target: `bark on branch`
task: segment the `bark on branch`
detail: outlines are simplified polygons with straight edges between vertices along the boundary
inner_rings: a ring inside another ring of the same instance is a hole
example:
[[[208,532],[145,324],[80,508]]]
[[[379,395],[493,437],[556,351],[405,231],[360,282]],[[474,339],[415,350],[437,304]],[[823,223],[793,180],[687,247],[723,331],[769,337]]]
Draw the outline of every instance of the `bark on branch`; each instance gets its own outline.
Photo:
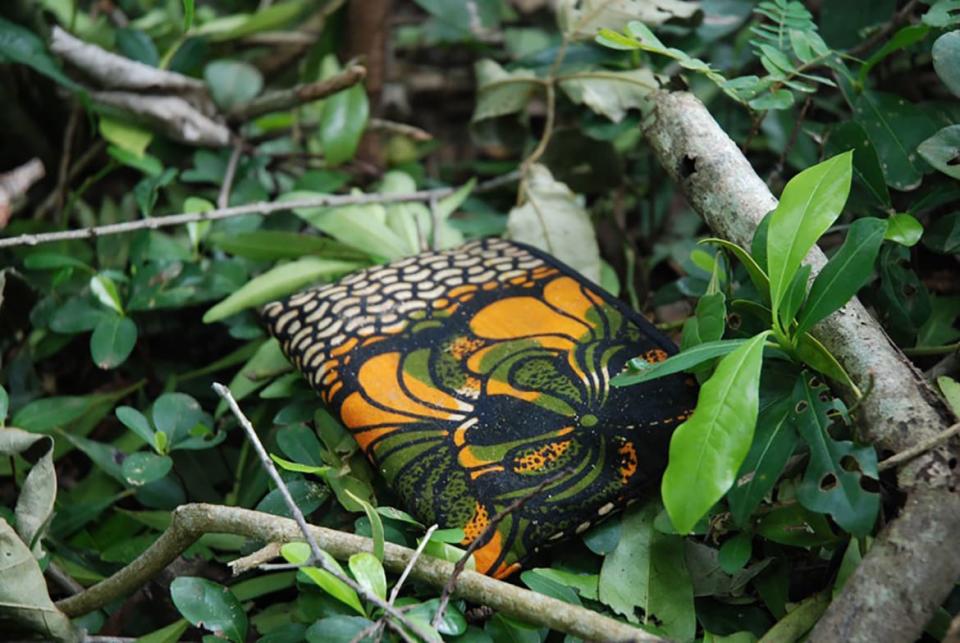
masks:
[[[895,521],[882,531],[868,555],[813,631],[810,641],[887,641],[916,640],[932,614],[960,576],[960,548],[950,541],[960,532],[960,469],[957,464],[957,439],[952,440],[911,461],[899,471],[899,485],[909,493],[908,501]],[[687,93],[658,92],[653,98],[653,112],[645,128],[647,139],[664,168],[684,191],[690,203],[717,235],[748,248],[759,220],[778,203],[734,142],[730,139],[699,100]],[[860,437],[892,452],[900,452],[944,432],[955,420],[923,376],[899,350],[856,298],[814,328],[814,333],[863,389],[872,376],[873,388],[860,407]],[[816,246],[806,258],[816,275],[827,260]]]
[[[74,617],[87,613],[135,590],[173,561],[204,533],[226,533],[240,535],[266,542],[302,541],[303,535],[295,520],[241,508],[196,503],[179,506],[173,513],[170,525],[155,543],[129,565],[112,576],[81,593],[59,601],[56,606],[68,616]],[[488,606],[502,613],[589,640],[647,643],[663,643],[663,639],[588,609],[580,607],[470,571],[464,571],[458,578],[454,594],[467,600]],[[360,551],[373,552],[373,543],[371,539],[322,527],[310,526],[310,530],[320,548],[341,561]],[[421,555],[410,568],[409,577],[441,588],[454,571],[454,563]],[[385,542],[383,565],[390,571],[402,574],[416,554],[415,550]]]

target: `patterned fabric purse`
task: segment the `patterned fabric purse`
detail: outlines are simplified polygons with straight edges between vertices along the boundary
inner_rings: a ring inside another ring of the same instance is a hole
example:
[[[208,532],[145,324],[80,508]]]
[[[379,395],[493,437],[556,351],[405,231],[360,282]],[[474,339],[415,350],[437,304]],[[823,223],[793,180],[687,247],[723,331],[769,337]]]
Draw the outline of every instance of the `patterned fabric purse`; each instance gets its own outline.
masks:
[[[697,399],[694,380],[681,374],[622,389],[610,386],[610,380],[633,356],[660,362],[676,348],[648,322],[548,255],[502,239],[485,239],[444,251],[428,252],[386,265],[370,268],[266,306],[263,314],[286,354],[356,439],[363,451],[412,514],[425,523],[464,528],[467,543],[482,535],[486,540],[473,552],[478,571],[504,578],[541,547],[579,533],[655,484],[664,470],[671,431],[688,416]],[[549,478],[549,483],[487,534],[491,518]]]

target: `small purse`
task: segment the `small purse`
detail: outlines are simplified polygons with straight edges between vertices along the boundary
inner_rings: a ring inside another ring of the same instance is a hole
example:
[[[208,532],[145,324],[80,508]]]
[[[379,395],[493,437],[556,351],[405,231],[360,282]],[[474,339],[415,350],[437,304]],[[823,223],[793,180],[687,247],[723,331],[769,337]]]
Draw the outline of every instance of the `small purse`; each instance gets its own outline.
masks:
[[[410,513],[425,523],[465,530],[464,545],[483,536],[473,554],[478,572],[507,577],[540,547],[580,533],[656,483],[664,470],[671,431],[688,417],[696,402],[696,383],[689,377],[677,374],[626,388],[611,387],[610,380],[635,356],[656,363],[676,351],[674,345],[647,321],[555,259],[535,249],[501,239],[483,239],[448,250],[425,253],[361,271],[266,306],[262,313],[285,353],[347,428]],[[486,529],[493,517],[520,498],[528,500],[504,517],[494,530]]]

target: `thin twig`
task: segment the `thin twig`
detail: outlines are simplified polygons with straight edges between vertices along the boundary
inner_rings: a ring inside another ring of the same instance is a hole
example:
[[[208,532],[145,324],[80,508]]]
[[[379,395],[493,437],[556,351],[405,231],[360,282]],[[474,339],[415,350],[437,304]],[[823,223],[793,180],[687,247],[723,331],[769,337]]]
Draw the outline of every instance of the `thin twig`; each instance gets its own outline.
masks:
[[[939,434],[920,442],[912,447],[897,453],[885,459],[878,464],[878,470],[882,472],[898,466],[942,444],[951,438],[960,434],[960,423],[956,423]]]
[[[457,188],[446,187],[401,194],[325,195],[310,198],[284,201],[261,202],[211,210],[204,212],[184,213],[72,230],[34,234],[27,234],[0,239],[0,248],[24,245],[34,246],[40,244],[72,239],[86,239],[147,229],[156,229],[207,220],[220,220],[248,214],[258,214],[266,216],[280,212],[303,208],[334,207],[353,205],[418,202],[428,202],[432,198],[443,198],[453,193]],[[477,185],[474,191],[479,192],[493,189],[517,180],[520,176],[514,172]]]
[[[954,352],[941,359],[933,366],[924,373],[925,377],[931,382],[935,381],[942,376],[952,376],[956,371],[960,370],[960,354]]]
[[[883,40],[903,23],[908,19],[919,3],[919,0],[912,0],[891,18],[891,20],[865,40],[854,47],[847,51],[847,55],[859,56],[869,51]]]
[[[93,144],[76,160],[69,171],[67,179],[67,185],[76,179],[103,151],[106,147],[106,140],[100,139]],[[43,219],[48,211],[57,206],[57,200],[58,194],[57,190],[52,190],[44,199],[34,212],[34,218],[39,219]]]
[[[433,135],[422,128],[408,124],[379,118],[369,118],[367,125],[367,129],[371,131],[377,131],[404,136],[418,142],[424,142],[433,140]]]
[[[57,183],[55,190],[55,206],[58,210],[62,210],[65,202],[73,144],[77,127],[83,110],[76,102],[71,109],[64,135],[63,144],[63,149],[59,165]]]
[[[812,104],[812,98],[808,97],[804,102],[801,108],[797,118],[792,128],[790,136],[772,172],[769,174],[766,182],[768,186],[773,184],[774,179],[779,178],[783,173],[787,159],[797,141],[808,111]]]
[[[231,573],[235,576],[239,575],[249,570],[263,565],[268,561],[280,556],[280,550],[281,544],[276,542],[271,542],[250,554],[234,560],[227,564],[231,569]]]
[[[960,352],[960,342],[941,346],[924,346],[908,348],[902,348],[904,354],[910,357],[939,356]]]
[[[307,564],[314,564],[335,577],[367,600],[391,615],[407,628],[425,640],[431,639],[429,633],[424,632],[421,627],[409,619],[370,590],[340,572],[328,562],[324,552],[320,548],[307,523],[303,514],[294,500],[287,486],[281,477],[248,418],[243,413],[228,387],[215,382],[212,386],[216,393],[225,401],[243,429],[254,448],[264,469],[277,487],[287,507],[301,531],[311,551],[312,559]]]
[[[364,79],[366,75],[366,69],[359,65],[354,65],[329,78],[311,83],[297,85],[291,88],[273,91],[260,96],[231,110],[228,114],[229,119],[236,122],[245,122],[261,115],[277,111],[285,110],[326,97],[353,86]]]
[[[63,590],[70,595],[75,595],[85,590],[84,587],[71,576],[59,565],[55,561],[48,564],[45,574],[52,580]]]
[[[241,157],[244,146],[242,140],[238,139],[234,144],[225,173],[222,185],[217,198],[217,207],[222,209],[229,206],[229,200],[237,169],[238,164]]]
[[[456,587],[458,579],[465,569],[467,563],[478,548],[487,542],[502,521],[508,516],[522,507],[547,487],[560,480],[572,472],[568,469],[564,469],[542,481],[528,493],[518,498],[512,503],[493,516],[482,533],[469,544],[462,557],[458,560],[450,577],[443,588],[436,613],[432,623],[433,627],[437,628],[443,618],[444,612],[452,594]]]

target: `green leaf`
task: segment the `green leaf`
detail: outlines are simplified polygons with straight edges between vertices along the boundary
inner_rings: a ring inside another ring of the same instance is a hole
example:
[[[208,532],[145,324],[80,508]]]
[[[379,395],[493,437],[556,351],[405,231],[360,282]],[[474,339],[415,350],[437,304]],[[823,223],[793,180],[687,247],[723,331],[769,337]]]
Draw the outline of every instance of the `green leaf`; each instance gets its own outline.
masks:
[[[374,624],[367,618],[357,616],[335,615],[317,620],[307,629],[304,636],[308,643],[328,643],[336,641],[342,641],[346,642],[355,640],[355,637]],[[359,640],[358,643],[373,643],[374,639],[372,634]]]
[[[190,623],[184,619],[179,619],[168,625],[153,631],[136,639],[136,643],[178,643],[181,639],[185,631],[190,627]]]
[[[198,403],[193,397],[182,393],[167,393],[162,395],[154,402],[152,412],[153,423],[157,430],[167,435],[171,449],[175,448],[177,444],[190,438],[191,431],[204,420],[203,412]]]
[[[5,388],[0,384],[0,427],[2,427],[7,419],[9,408],[9,396]]]
[[[475,62],[475,72],[477,87],[476,105],[471,121],[475,123],[484,120],[516,113],[522,111],[542,85],[531,70],[519,69],[509,72],[505,70],[495,60],[483,59]]]
[[[228,386],[235,399],[240,401],[267,384],[271,378],[279,374],[291,371],[292,367],[280,347],[279,343],[276,339],[271,338],[261,344],[253,355],[239,370],[231,380]],[[215,417],[220,417],[227,408],[226,402],[221,400],[215,412]]]
[[[748,340],[724,340],[702,343],[671,357],[664,361],[642,367],[639,371],[626,371],[614,377],[610,383],[614,386],[627,386],[648,381],[676,373],[690,370],[707,361],[728,354],[742,346]],[[635,368],[636,359],[630,365]]]
[[[277,444],[284,453],[296,462],[311,465],[321,466],[325,464],[323,456],[324,448],[320,443],[313,428],[309,427],[304,424],[294,424],[280,429],[276,434]],[[291,372],[288,376],[300,378],[299,374]]]
[[[736,475],[750,448],[758,414],[758,392],[764,342],[770,331],[766,331],[746,341],[719,362],[714,373],[701,387],[696,409],[691,417],[676,429],[671,439],[669,461],[661,486],[664,504],[677,531],[682,534],[688,533],[694,526],[734,483]]]
[[[923,226],[914,216],[908,213],[898,213],[890,216],[887,220],[887,226],[884,239],[894,242],[907,247],[911,247],[920,241],[924,231]]]
[[[917,157],[916,147],[936,131],[936,123],[924,109],[908,102],[899,96],[865,89],[853,103],[854,117],[866,132],[880,160],[886,183],[895,189],[906,191],[919,187],[925,167],[923,161]]]
[[[26,456],[29,451],[33,465],[23,480],[15,506],[16,530],[22,540],[39,560],[44,554],[41,541],[46,532],[53,514],[57,490],[57,480],[54,468],[54,440],[48,436],[35,434],[16,428],[5,428],[0,431],[0,455],[12,458],[16,456]],[[8,561],[4,561],[4,565],[0,565],[0,569],[5,568]],[[0,580],[5,575],[0,570]]]
[[[847,303],[872,277],[876,259],[887,230],[887,221],[875,218],[860,218],[853,223],[842,246],[824,267],[815,280],[806,303],[798,319],[797,333],[803,333]]]
[[[288,460],[274,454],[270,454],[271,459],[283,469],[287,471],[317,475],[325,475],[332,467],[324,465],[318,465],[304,464]]]
[[[437,643],[442,643],[443,639],[440,634],[453,637],[458,637],[467,631],[467,619],[455,603],[448,604],[435,631],[431,626],[439,606],[439,599],[435,598],[419,604],[406,612],[409,618],[421,626],[423,630],[429,632]],[[462,640],[457,638],[458,643]]]
[[[251,14],[235,13],[211,20],[206,21],[191,32],[195,34],[208,36],[213,42],[221,42],[238,39],[257,33],[281,28],[285,26],[302,12],[305,4],[304,0],[290,0],[272,4]]]
[[[684,559],[682,537],[661,533],[654,528],[654,520],[659,510],[658,502],[630,507],[623,516],[622,536],[615,550],[604,558],[599,581],[599,599],[632,622],[637,623],[636,607],[643,610],[646,623],[659,622],[671,639],[682,641],[692,640],[696,629],[693,598],[693,587]]]
[[[866,85],[867,77],[871,69],[891,54],[909,47],[926,38],[930,30],[929,26],[922,24],[917,25],[909,25],[900,29],[890,38],[874,53],[869,57],[861,68],[859,74],[859,80],[862,85]]]
[[[101,116],[99,122],[100,132],[104,139],[138,158],[143,158],[146,149],[152,140],[153,136],[152,132],[129,122],[108,117]]]
[[[826,610],[830,602],[829,592],[824,591],[808,597],[802,601],[785,616],[764,635],[764,640],[771,643],[776,642],[796,641],[803,640],[805,635],[811,630]]]
[[[796,348],[796,356],[807,365],[837,382],[846,386],[857,395],[861,395],[859,389],[833,354],[818,340],[810,334],[811,333],[806,332],[798,336]]]
[[[799,438],[797,434],[792,409],[793,405],[791,397],[787,396],[776,402],[768,405],[759,411],[756,433],[749,452],[740,469],[736,483],[726,495],[734,523],[740,526],[746,526],[752,514],[776,484],[789,459],[795,451]]]
[[[960,30],[956,30],[944,34],[937,38],[932,47],[932,55],[934,68],[939,77],[947,87],[956,97],[960,97]],[[960,3],[954,11],[960,13]]]
[[[341,207],[295,208],[294,213],[318,229],[352,248],[364,251],[366,255],[394,259],[409,255],[409,249],[404,239],[386,225],[386,209],[380,204],[367,204]],[[297,200],[321,195],[314,192],[295,191],[283,195],[280,200]]]
[[[960,416],[960,383],[948,376],[941,376],[937,378],[937,383],[950,408],[956,416]]]
[[[960,251],[960,212],[954,212],[938,218],[929,225],[923,239],[926,247],[941,254],[954,254]]]
[[[790,324],[806,298],[808,284],[811,268],[809,265],[801,265],[795,274],[793,279],[784,294],[779,313],[779,318],[785,326]]]
[[[297,291],[324,279],[349,272],[359,267],[356,263],[334,260],[329,260],[312,257],[306,257],[301,259],[277,266],[256,277],[222,301],[208,310],[203,317],[204,323],[212,323],[226,318],[248,308],[261,305]]]
[[[111,144],[107,148],[108,155],[116,161],[121,164],[138,170],[149,177],[156,179],[162,176],[164,172],[164,168],[162,162],[157,158],[149,154],[144,153],[143,155],[139,156],[124,149]],[[156,184],[156,180],[152,183],[143,183],[137,184],[151,187],[155,192]],[[149,215],[148,208],[143,207],[141,202],[141,208],[145,213]],[[141,201],[145,198],[138,193],[137,195]]]
[[[333,167],[353,158],[359,145],[360,140],[366,128],[369,111],[369,103],[363,84],[356,84],[351,87],[340,91],[324,100],[319,132],[327,167]],[[328,56],[324,63],[324,76],[328,77],[340,70],[333,56]]]
[[[715,292],[701,297],[697,304],[694,317],[690,318],[684,326],[683,341],[681,345],[683,351],[703,343],[719,341],[724,333],[726,322],[726,298],[723,292]],[[688,338],[688,326],[690,330]]]
[[[126,457],[121,466],[122,475],[127,482],[134,486],[141,486],[160,479],[167,475],[172,468],[173,462],[170,457],[149,452],[136,452]]]
[[[170,591],[173,602],[182,616],[195,626],[203,628],[236,643],[241,643],[245,640],[248,626],[247,616],[240,603],[228,588],[203,578],[182,576],[174,579],[170,586]]]
[[[507,222],[507,231],[509,238],[534,246],[556,257],[595,283],[599,283],[601,268],[599,250],[593,225],[588,212],[567,185],[554,179],[548,168],[540,164],[534,164],[530,169],[525,192],[526,202],[510,211]]]
[[[737,244],[718,238],[709,238],[701,241],[700,243],[708,243],[717,245],[733,254],[741,263],[746,269],[751,280],[754,285],[764,298],[768,298],[769,294],[769,279],[765,271],[754,257],[744,249]],[[761,228],[759,226],[756,232],[760,233]],[[769,216],[763,220],[769,222]],[[764,225],[764,232],[766,228]]]
[[[363,260],[367,255],[331,239],[303,233],[274,230],[259,230],[245,233],[214,233],[207,238],[207,242],[225,252],[244,258],[260,261],[274,261],[280,259],[297,259],[307,255],[315,255],[324,259]]]
[[[30,30],[0,17],[0,58],[28,66],[73,91],[82,91],[81,87],[64,74],[53,57],[49,54],[43,41]]]
[[[357,593],[341,580],[326,570],[313,567],[301,567],[300,570],[313,582],[333,597],[351,607],[362,615],[366,615]],[[281,547],[281,554],[288,562],[298,565],[304,565],[310,558],[310,548],[306,543],[295,542],[286,544]],[[344,576],[343,569],[336,560],[326,552],[321,550],[323,556],[327,566]]]
[[[372,534],[372,538],[374,542],[373,553],[375,557],[378,561],[383,561],[384,555],[384,543],[385,539],[383,523],[379,515],[371,504],[356,493],[352,492],[349,488],[344,487],[342,493],[348,497],[361,507],[370,522]],[[331,485],[335,492],[340,497],[337,486]]]
[[[548,568],[536,568],[531,571],[542,577],[552,580],[557,583],[573,588],[584,598],[591,600],[599,600],[599,574],[584,574],[560,569]]]
[[[90,350],[92,358],[99,368],[107,370],[115,368],[126,361],[136,344],[138,333],[136,324],[128,317],[117,315],[104,315],[97,324],[90,339]]]
[[[923,141],[918,148],[919,154],[934,167],[941,172],[955,179],[960,179],[960,124],[944,127],[931,137]]]
[[[380,559],[368,552],[359,552],[350,556],[348,563],[349,568],[355,580],[373,594],[382,599],[386,599],[387,582],[384,569]]]
[[[195,9],[195,0],[182,0],[183,4],[183,29],[185,32],[190,30],[193,24]]]
[[[797,547],[815,547],[830,544],[838,540],[837,536],[833,532],[827,520],[822,514],[811,512],[797,502],[788,505],[775,507],[763,517],[757,527],[757,533],[772,542]]]
[[[852,174],[852,152],[847,152],[808,168],[791,179],[783,190],[779,204],[770,219],[767,237],[767,262],[770,279],[771,301],[775,319],[787,290],[802,261],[819,238],[834,222],[841,213],[849,192]]]
[[[849,578],[862,561],[863,554],[860,549],[860,540],[855,538],[851,538],[847,546],[840,564],[832,590],[832,594],[834,598],[840,593]]]
[[[571,604],[583,606],[576,592],[565,584],[558,581],[533,570],[528,570],[521,573],[521,580],[529,588],[534,591]]]
[[[49,595],[45,578],[37,560],[7,521],[0,519],[0,549],[4,554],[4,561],[0,573],[0,613],[4,613],[5,619],[48,640],[65,641],[81,641],[83,636],[74,627],[68,617],[58,610]]]
[[[121,391],[110,393],[81,396],[58,396],[38,399],[29,403],[18,411],[11,420],[11,424],[34,433],[46,433],[58,428],[63,428],[89,413],[93,413],[98,407],[105,405],[129,393],[129,389]]]
[[[885,209],[892,208],[891,197],[877,153],[862,125],[853,120],[838,124],[831,129],[824,148],[825,155],[835,155],[850,149],[854,149],[853,170],[855,181],[854,188],[860,190],[877,205]]]
[[[99,302],[104,306],[116,312],[120,315],[124,314],[122,302],[115,284],[110,278],[103,274],[99,274],[91,277],[89,284],[91,291]]]
[[[74,257],[54,252],[35,252],[25,257],[23,262],[25,267],[34,270],[57,270],[62,268],[73,267],[90,272],[94,272],[92,268],[86,263]]]
[[[215,60],[206,65],[203,72],[204,78],[214,101],[222,110],[226,111],[249,101],[258,95],[263,87],[263,78],[259,70],[251,64],[236,60]]]
[[[129,406],[120,406],[115,410],[115,414],[119,421],[141,438],[147,445],[153,445],[154,431],[146,417],[137,410]]]
[[[723,543],[719,551],[718,560],[721,569],[728,574],[734,574],[743,568],[751,558],[752,550],[752,536],[746,532],[741,532]]]
[[[798,381],[794,394],[794,412],[797,417],[798,432],[810,448],[810,460],[803,478],[797,489],[797,498],[803,506],[812,511],[829,514],[844,529],[856,536],[865,536],[872,530],[879,510],[880,500],[876,453],[872,446],[857,447],[850,441],[834,441],[828,431],[831,421],[827,414],[834,409],[833,398],[825,384],[805,376]]]

